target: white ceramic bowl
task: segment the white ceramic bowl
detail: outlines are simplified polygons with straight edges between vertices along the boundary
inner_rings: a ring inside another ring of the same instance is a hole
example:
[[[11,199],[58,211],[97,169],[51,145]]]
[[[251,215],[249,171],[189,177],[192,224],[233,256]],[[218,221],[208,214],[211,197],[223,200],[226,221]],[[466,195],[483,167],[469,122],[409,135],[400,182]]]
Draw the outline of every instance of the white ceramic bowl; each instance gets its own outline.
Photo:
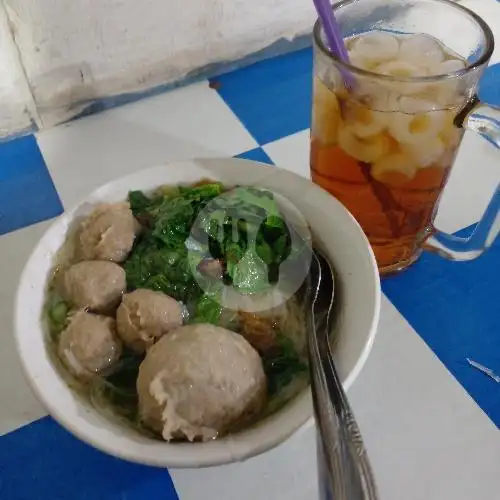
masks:
[[[373,342],[379,317],[380,297],[380,285],[375,259],[364,234],[352,216],[329,194],[307,180],[284,170],[249,161],[233,159],[212,159],[179,162],[139,171],[98,188],[82,204],[58,218],[43,236],[33,252],[22,274],[17,294],[15,309],[15,332],[19,354],[28,380],[35,394],[55,419],[68,430],[84,441],[109,454],[139,463],[165,467],[202,467],[244,460],[275,447],[313,419],[310,391],[306,389],[280,411],[252,428],[208,443],[167,443],[150,439],[106,419],[70,390],[51,363],[45,347],[43,326],[41,321],[45,289],[55,254],[64,242],[68,227],[74,218],[88,213],[93,205],[99,202],[112,202],[124,200],[131,189],[151,190],[161,185],[193,182],[208,177],[229,184],[258,185],[281,193],[294,203],[308,221],[319,244],[331,261],[337,273],[340,309],[336,348],[339,373],[347,389],[359,373],[367,358]]]

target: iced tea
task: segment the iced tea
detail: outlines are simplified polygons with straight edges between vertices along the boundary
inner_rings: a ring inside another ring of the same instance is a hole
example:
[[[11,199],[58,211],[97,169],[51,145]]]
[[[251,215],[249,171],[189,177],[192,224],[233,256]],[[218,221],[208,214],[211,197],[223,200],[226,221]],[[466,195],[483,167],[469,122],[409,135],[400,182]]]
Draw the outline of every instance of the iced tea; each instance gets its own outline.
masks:
[[[371,78],[369,73],[362,75],[347,89],[340,74],[332,68],[323,67],[316,59],[314,86],[311,144],[311,172],[313,180],[331,193],[346,206],[362,226],[374,250],[381,273],[403,269],[417,257],[422,242],[430,231],[438,200],[448,177],[463,132],[453,125],[454,118],[467,100],[457,79],[410,80],[415,77],[449,74],[465,67],[465,62],[435,39],[426,35],[397,35],[375,31],[346,40],[351,64],[384,77]]]

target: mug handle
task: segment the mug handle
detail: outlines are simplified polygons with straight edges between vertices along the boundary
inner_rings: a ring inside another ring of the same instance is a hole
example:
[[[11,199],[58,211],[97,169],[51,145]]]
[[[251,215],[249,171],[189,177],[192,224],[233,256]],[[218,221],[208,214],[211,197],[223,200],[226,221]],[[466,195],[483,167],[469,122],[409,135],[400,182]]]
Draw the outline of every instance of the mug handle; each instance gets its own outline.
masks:
[[[485,212],[470,236],[466,238],[452,235],[432,227],[431,233],[425,243],[424,248],[434,252],[450,260],[459,261],[473,260],[478,257],[494,243],[500,232],[500,182],[487,207]],[[500,109],[484,104],[475,96],[456,117],[454,121],[456,127],[476,132],[498,149],[500,149]]]

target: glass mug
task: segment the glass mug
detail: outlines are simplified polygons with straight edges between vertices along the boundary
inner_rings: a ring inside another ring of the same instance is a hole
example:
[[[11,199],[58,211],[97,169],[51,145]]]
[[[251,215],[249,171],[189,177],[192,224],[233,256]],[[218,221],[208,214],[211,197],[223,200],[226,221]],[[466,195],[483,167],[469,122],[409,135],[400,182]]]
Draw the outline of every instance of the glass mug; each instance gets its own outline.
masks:
[[[310,161],[312,180],[335,196],[357,219],[372,245],[381,273],[386,274],[404,269],[416,260],[424,249],[433,250],[452,260],[468,260],[477,257],[493,243],[500,230],[500,184],[483,217],[470,238],[462,238],[441,232],[433,226],[439,200],[448,178],[465,129],[476,132],[500,149],[500,112],[480,102],[475,93],[479,79],[492,54],[494,46],[493,34],[483,19],[461,5],[447,0],[345,0],[333,5],[350,57],[350,65],[338,59],[329,52],[319,21],[314,27],[314,74]]]

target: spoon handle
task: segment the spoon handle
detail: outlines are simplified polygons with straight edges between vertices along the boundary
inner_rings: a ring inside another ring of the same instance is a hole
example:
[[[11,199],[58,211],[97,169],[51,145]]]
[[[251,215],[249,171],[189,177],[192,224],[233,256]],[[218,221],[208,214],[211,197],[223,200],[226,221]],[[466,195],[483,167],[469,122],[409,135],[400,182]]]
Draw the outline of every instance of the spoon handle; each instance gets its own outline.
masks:
[[[323,471],[321,480],[329,492],[331,500],[377,500],[377,493],[372,471],[364,444],[360,432],[333,364],[327,355],[321,355],[321,361],[314,371],[312,383],[313,387],[313,397],[319,433],[318,440],[318,458],[322,463]]]
[[[333,272],[328,262],[322,255],[314,254],[310,277],[311,312],[309,319],[308,343],[313,401],[318,432],[318,457],[320,489],[325,500],[377,500],[376,487],[371,467],[362,437],[336,369],[330,345],[330,333],[332,329],[332,313],[334,302],[335,289]]]
[[[363,480],[364,488],[366,494],[364,498],[373,499],[377,498],[376,488],[371,466],[359,427],[356,421],[343,387],[335,367],[329,341],[325,347],[325,358],[322,363],[329,390],[330,398],[334,405],[340,422],[342,431],[349,444],[350,452],[353,454]]]

